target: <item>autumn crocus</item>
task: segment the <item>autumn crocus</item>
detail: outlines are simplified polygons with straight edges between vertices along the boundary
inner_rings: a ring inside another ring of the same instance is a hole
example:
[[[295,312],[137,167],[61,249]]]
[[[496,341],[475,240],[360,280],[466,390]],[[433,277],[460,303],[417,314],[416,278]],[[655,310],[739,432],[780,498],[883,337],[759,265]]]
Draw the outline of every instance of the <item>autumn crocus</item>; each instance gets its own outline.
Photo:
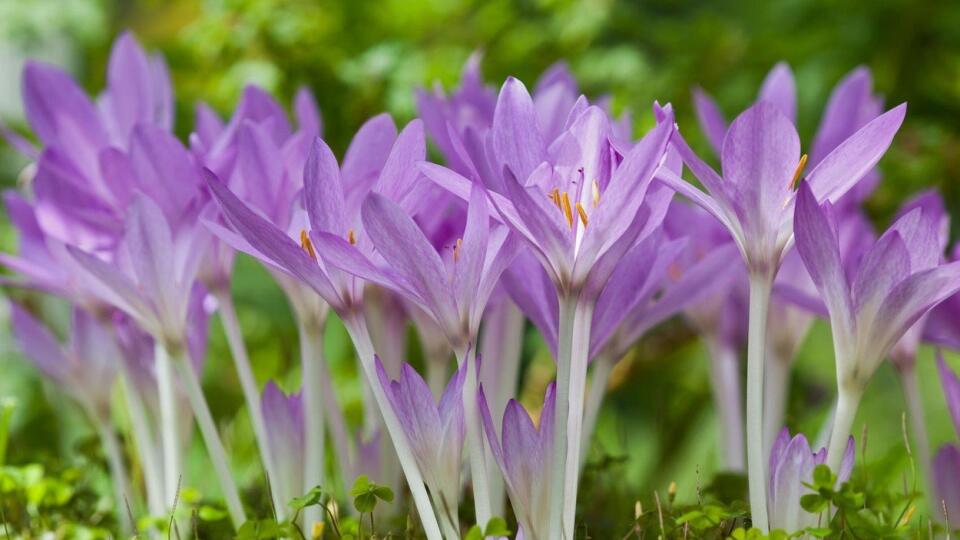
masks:
[[[300,393],[286,394],[271,380],[264,388],[260,402],[271,447],[271,454],[277,462],[274,468],[277,479],[271,479],[271,489],[280,489],[279,500],[289,501],[304,494],[311,487],[305,485],[304,465],[305,439],[303,401]]]
[[[95,318],[79,309],[72,310],[70,341],[66,348],[60,345],[50,330],[36,320],[21,306],[12,303],[12,331],[20,349],[39,370],[79,404],[95,428],[107,458],[114,490],[114,506],[119,507],[130,502],[131,498],[122,448],[110,420],[110,389],[116,378],[116,371],[119,360],[116,347],[111,335]],[[132,525],[126,516],[120,516],[124,529],[130,531]]]
[[[813,483],[813,472],[816,466],[826,463],[827,457],[826,449],[820,449],[817,453],[812,452],[805,435],[797,434],[791,438],[789,431],[785,427],[773,443],[769,461],[769,475],[767,496],[770,510],[770,529],[794,533],[817,526],[820,516],[806,511],[801,505],[801,496],[813,492],[807,485]],[[849,436],[840,461],[839,469],[834,471],[837,477],[838,487],[848,480],[853,470],[855,445],[853,438]]]
[[[515,400],[509,400],[501,422],[502,428],[498,434],[481,387],[478,396],[479,404],[487,439],[491,447],[493,455],[502,472],[507,491],[519,525],[524,539],[541,540],[550,538],[551,518],[549,493],[556,488],[556,477],[552,474],[553,446],[555,440],[552,433],[557,425],[554,418],[556,394],[554,383],[546,388],[543,405],[539,413],[539,421],[536,426],[527,411]]]
[[[429,488],[434,507],[447,538],[459,538],[458,503],[459,499],[461,454],[465,432],[463,393],[466,370],[477,368],[465,364],[454,374],[437,403],[423,378],[408,363],[402,366],[399,380],[391,381],[378,357],[377,362],[378,382],[386,393],[393,408],[410,443],[414,457],[424,474],[424,481]]]
[[[856,410],[863,391],[876,369],[906,332],[930,309],[960,289],[960,263],[940,264],[940,250],[936,232],[924,223],[922,210],[917,208],[901,217],[883,234],[863,257],[855,274],[849,278],[842,264],[837,231],[829,202],[820,206],[810,187],[803,183],[798,191],[795,221],[796,246],[813,280],[820,292],[830,316],[837,370],[838,398],[827,462],[836,470],[845,439],[849,435]]]
[[[408,441],[385,393],[377,382],[372,341],[363,312],[363,280],[328,265],[314,245],[323,232],[344,236],[349,244],[356,242],[361,249],[370,250],[373,246],[361,228],[359,212],[361,202],[371,190],[384,191],[403,201],[416,178],[415,164],[426,156],[421,123],[414,121],[395,140],[376,137],[364,140],[364,146],[376,155],[376,149],[385,144],[390,150],[384,162],[360,160],[350,151],[341,167],[325,143],[318,139],[313,141],[308,162],[304,169],[305,185],[303,206],[307,216],[301,216],[302,229],[295,233],[272,222],[239,199],[212,171],[206,171],[207,182],[232,230],[214,227],[218,234],[238,247],[308,286],[334,310],[344,322],[355,346],[360,363],[394,445],[428,537],[432,539],[441,537],[440,529],[422,480],[422,474],[414,458]]]
[[[950,528],[955,529],[960,525],[960,447],[956,444],[945,444],[937,453],[933,460],[934,484],[930,487],[934,490],[938,503],[936,510],[945,511],[947,520]],[[938,365],[940,377],[948,407],[958,437],[960,437],[960,380],[955,373],[951,371],[938,351]]]
[[[747,374],[747,459],[752,507],[758,526],[766,531],[767,515],[763,487],[764,471],[762,421],[764,375],[763,371],[767,333],[766,325],[773,282],[785,252],[793,238],[794,191],[797,181],[804,176],[805,158],[801,157],[799,138],[791,121],[772,103],[762,100],[737,117],[725,134],[721,155],[722,176],[697,157],[681,137],[676,136],[674,143],[684,162],[706,188],[706,194],[667,169],[661,169],[660,178],[714,215],[726,226],[740,250],[747,267],[750,291]],[[904,117],[906,105],[901,105],[875,119],[840,144],[805,177],[812,195],[819,201],[836,201],[871,170],[889,146]]]

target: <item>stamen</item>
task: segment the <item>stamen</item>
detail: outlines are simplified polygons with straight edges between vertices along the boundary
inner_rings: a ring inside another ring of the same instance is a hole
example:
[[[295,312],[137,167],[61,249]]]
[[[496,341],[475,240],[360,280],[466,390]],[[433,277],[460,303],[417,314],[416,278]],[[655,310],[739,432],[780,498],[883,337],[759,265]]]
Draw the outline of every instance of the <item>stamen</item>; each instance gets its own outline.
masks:
[[[313,260],[317,261],[316,253],[311,241],[309,235],[305,229],[301,229],[300,238],[301,248],[308,253]]]
[[[797,167],[790,183],[790,189],[796,189],[799,181],[801,177],[806,165],[808,160],[808,155],[804,153],[801,157]]]
[[[554,202],[557,207],[562,210],[561,196],[558,189],[554,188],[549,195],[550,200]]]
[[[580,219],[585,228],[588,224],[588,217],[586,212],[580,202],[577,202],[575,206]]]
[[[600,199],[600,189],[597,180],[593,180],[592,185],[592,201],[593,207],[597,207],[599,203]]]
[[[351,245],[356,245],[357,241],[356,240],[355,233],[353,229],[349,229],[347,233],[347,237],[348,241]]]
[[[569,226],[572,228],[574,224],[574,219],[570,202],[569,196],[567,192],[562,192],[562,210]]]
[[[458,238],[456,242],[455,246],[453,250],[453,257],[455,263],[459,260],[461,248],[462,246],[462,239]]]

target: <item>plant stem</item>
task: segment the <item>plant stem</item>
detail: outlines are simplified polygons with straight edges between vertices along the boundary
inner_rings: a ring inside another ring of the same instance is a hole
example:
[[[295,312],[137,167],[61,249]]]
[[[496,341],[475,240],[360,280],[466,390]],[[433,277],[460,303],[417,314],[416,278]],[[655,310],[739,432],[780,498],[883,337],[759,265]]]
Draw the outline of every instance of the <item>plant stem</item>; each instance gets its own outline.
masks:
[[[580,465],[581,471],[586,461],[590,445],[604,398],[606,394],[611,373],[616,362],[614,356],[608,353],[601,352],[593,363],[593,372],[584,413],[583,430],[581,440]]]
[[[448,379],[448,375],[449,351],[430,351],[428,349],[425,360],[426,367],[427,383],[434,397],[438,400],[442,395]]]
[[[140,464],[143,472],[146,491],[148,512],[154,516],[160,516],[164,514],[165,505],[164,500],[163,469],[160,459],[157,455],[157,448],[141,397],[137,391],[125,360],[121,360],[119,372],[121,377],[124,400],[131,425],[132,433]]]
[[[936,513],[942,511],[938,506],[934,492],[935,483],[931,469],[931,457],[929,439],[926,427],[923,405],[918,385],[918,381],[915,366],[911,365],[905,369],[898,370],[903,389],[907,411],[910,418],[915,450],[914,457],[918,464],[923,478],[929,506],[931,513]]]
[[[491,517],[489,484],[486,449],[477,402],[477,393],[478,383],[475,347],[468,347],[464,349],[457,349],[456,354],[458,362],[461,366],[465,365],[466,373],[463,387],[462,396],[466,425],[466,434],[475,506],[475,515],[476,523],[485,526]]]
[[[190,404],[221,487],[228,511],[235,529],[239,530],[240,526],[245,522],[246,518],[236,485],[227,460],[227,456],[208,405],[197,377],[187,358],[179,358],[176,362],[177,369],[186,392]]]
[[[551,465],[549,513],[550,534],[548,538],[572,540],[564,537],[564,505],[567,447],[568,419],[570,415],[570,385],[572,362],[572,346],[577,299],[576,295],[558,294],[559,305],[556,394],[553,457]]]
[[[838,398],[833,421],[833,427],[828,450],[826,463],[834,474],[838,472],[852,427],[862,392],[861,390],[841,385],[838,390]]]
[[[378,380],[374,358],[375,354],[369,332],[362,314],[354,313],[342,317],[357,353],[367,381],[381,413],[389,435],[392,441],[412,495],[428,540],[441,540],[440,528],[422,479],[422,475],[415,461],[407,439],[394,410],[389,403],[386,395]]]
[[[299,330],[301,357],[301,389],[304,407],[305,441],[304,488],[308,489],[325,483],[324,472],[325,454],[323,385],[321,365],[324,361],[323,352],[323,332],[324,326],[322,322],[301,323]],[[305,508],[304,517],[307,529],[311,529],[314,523],[322,520],[322,512],[317,506]]]
[[[789,396],[790,366],[792,358],[784,358],[776,352],[776,347],[768,347],[765,373],[763,434],[764,440],[764,455],[769,455],[774,441],[780,431],[784,426],[785,411]]]
[[[122,529],[128,537],[134,529],[135,524],[131,523],[130,517],[126,511],[126,504],[130,502],[128,498],[128,488],[129,484],[120,443],[114,430],[107,420],[101,419],[95,415],[91,415],[99,436],[103,449],[105,453],[110,471],[110,475],[114,492],[115,504]]]
[[[255,379],[234,304],[229,290],[223,290],[214,293],[220,308],[220,317],[244,396],[262,461],[270,484],[273,505],[277,520],[282,522],[286,517],[286,503],[283,499],[284,490],[280,488],[279,482],[262,411],[260,395]]]
[[[736,349],[725,343],[717,336],[708,336],[706,340],[710,358],[711,387],[719,421],[719,432],[724,467],[731,471],[744,471],[744,426],[740,378],[740,363]]]
[[[751,271],[749,278],[749,328],[748,332],[746,428],[749,495],[753,526],[759,528],[765,535],[768,530],[766,460],[763,450],[763,415],[764,355],[766,346],[767,321],[773,276]]]
[[[569,396],[567,444],[568,445],[565,457],[565,471],[563,518],[565,538],[573,539],[576,511],[580,465],[580,460],[587,370],[589,358],[590,337],[593,309],[593,303],[580,301],[576,304],[573,328],[573,336],[571,344],[571,365],[569,381]]]
[[[163,461],[165,508],[168,511],[172,510],[176,497],[181,474],[180,437],[177,423],[178,419],[177,402],[173,378],[173,369],[172,362],[164,345],[157,339],[155,346],[155,352],[156,374],[160,408],[161,440],[163,455]]]

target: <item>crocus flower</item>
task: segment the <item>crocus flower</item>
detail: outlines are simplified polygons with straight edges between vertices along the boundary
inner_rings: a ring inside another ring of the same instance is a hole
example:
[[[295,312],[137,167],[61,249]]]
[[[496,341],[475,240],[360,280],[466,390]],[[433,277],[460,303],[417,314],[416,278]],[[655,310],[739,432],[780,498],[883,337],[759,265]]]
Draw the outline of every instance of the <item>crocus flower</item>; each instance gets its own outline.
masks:
[[[923,338],[924,340],[952,350],[960,350],[960,312],[960,295],[954,295],[931,310],[929,318],[925,326]],[[960,241],[954,245],[948,260],[955,261],[960,260]]]
[[[934,487],[937,499],[945,507],[950,527],[956,529],[960,524],[960,447],[956,444],[947,444],[940,448],[933,461],[933,466],[935,482]],[[960,380],[948,367],[942,356],[938,352],[938,365],[940,373],[940,377],[947,403],[958,437],[960,437]],[[941,506],[937,505],[935,510],[940,510]]]
[[[266,424],[273,457],[276,461],[275,472],[277,476],[276,482],[271,482],[271,489],[281,489],[280,500],[288,501],[303,494],[313,486],[304,486],[304,457],[305,447],[303,402],[299,393],[287,395],[282,392],[273,381],[269,381],[264,388],[261,401],[262,411]]]
[[[464,411],[462,395],[467,367],[461,367],[447,385],[438,403],[434,401],[433,395],[423,378],[408,364],[402,365],[400,380],[391,381],[378,357],[377,370],[379,381],[393,408],[410,443],[413,454],[423,474],[424,481],[429,488],[435,509],[446,529],[445,534],[459,537],[458,510],[461,454],[465,435]]]
[[[807,512],[800,504],[800,497],[813,491],[803,484],[810,484],[815,466],[826,463],[827,453],[825,448],[813,453],[804,434],[798,434],[791,438],[788,429],[784,428],[774,442],[771,450],[769,471],[768,496],[770,512],[770,529],[793,533],[800,532],[809,527],[816,527],[820,521],[818,515]],[[854,465],[855,447],[853,438],[849,437],[840,462],[840,467],[835,472],[839,484],[845,483],[850,477]]]
[[[936,229],[925,225],[921,208],[917,208],[898,219],[864,256],[856,275],[849,279],[843,268],[836,225],[829,204],[819,205],[810,186],[802,183],[798,192],[795,224],[797,248],[814,282],[820,291],[830,316],[836,360],[839,397],[830,446],[830,463],[834,469],[838,464],[840,448],[849,432],[859,398],[873,373],[895,344],[925,312],[960,289],[960,263],[940,264],[940,252]]]
[[[555,476],[551,474],[551,464],[553,459],[555,399],[555,385],[551,383],[546,390],[543,406],[540,412],[538,425],[534,424],[530,416],[516,400],[509,400],[502,419],[502,431],[498,434],[481,387],[478,397],[487,439],[502,473],[508,494],[523,536],[526,540],[542,540],[550,537],[551,519],[549,504],[551,492],[554,488]]]

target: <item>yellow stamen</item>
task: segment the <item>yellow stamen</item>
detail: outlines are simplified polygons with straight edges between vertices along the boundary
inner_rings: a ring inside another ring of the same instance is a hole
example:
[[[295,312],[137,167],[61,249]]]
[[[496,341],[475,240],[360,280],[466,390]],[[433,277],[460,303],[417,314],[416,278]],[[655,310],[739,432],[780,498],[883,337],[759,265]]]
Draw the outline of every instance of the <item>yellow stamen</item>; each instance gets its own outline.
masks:
[[[453,250],[453,257],[455,263],[459,260],[461,248],[462,246],[462,239],[458,238],[456,242],[455,246]]]
[[[313,246],[311,241],[309,235],[305,229],[301,229],[300,238],[301,248],[308,253],[315,262],[317,259],[316,253]]]
[[[797,167],[791,180],[790,185],[791,189],[796,189],[797,184],[801,177],[806,166],[808,159],[808,155],[804,153],[801,157]]]
[[[357,241],[356,240],[355,233],[353,229],[349,229],[347,233],[347,237],[348,241],[351,245],[356,245]]]
[[[569,197],[567,192],[562,192],[562,210],[569,226],[572,228],[574,224],[574,220],[571,206]]]
[[[575,206],[580,219],[585,228],[588,224],[588,217],[586,212],[580,202],[577,202]]]
[[[550,200],[554,202],[557,207],[562,210],[561,197],[558,189],[554,188],[549,195]]]
[[[592,203],[594,207],[598,206],[600,199],[600,189],[597,180],[593,180],[592,185]]]

